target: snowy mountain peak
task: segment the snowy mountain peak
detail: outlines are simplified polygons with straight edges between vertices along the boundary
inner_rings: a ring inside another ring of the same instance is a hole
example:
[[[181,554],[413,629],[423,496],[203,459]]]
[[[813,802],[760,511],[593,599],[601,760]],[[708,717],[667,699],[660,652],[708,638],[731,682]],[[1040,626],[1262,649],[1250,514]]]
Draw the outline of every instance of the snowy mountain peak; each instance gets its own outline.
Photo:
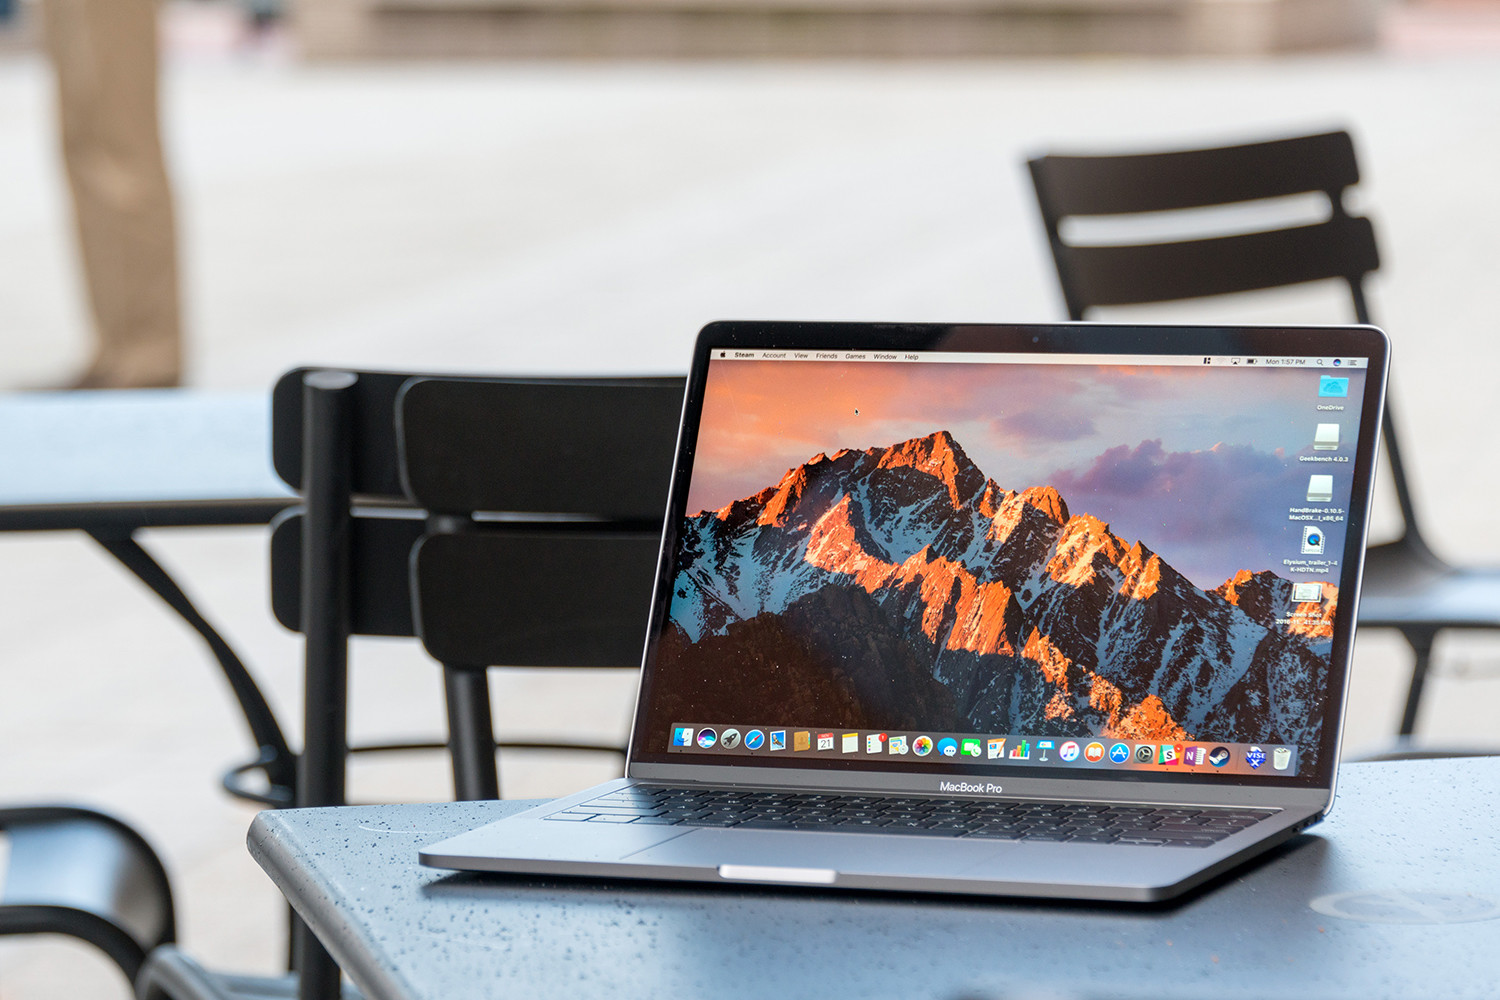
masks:
[[[984,489],[986,478],[972,462],[947,430],[940,430],[926,436],[912,439],[883,450],[873,449],[867,453],[878,457],[877,467],[883,469],[908,467],[932,476],[944,484],[954,507],[965,505]]]
[[[1018,497],[1029,506],[1040,511],[1056,524],[1064,525],[1070,517],[1067,505],[1057,490],[1051,486],[1033,486],[1021,492]]]

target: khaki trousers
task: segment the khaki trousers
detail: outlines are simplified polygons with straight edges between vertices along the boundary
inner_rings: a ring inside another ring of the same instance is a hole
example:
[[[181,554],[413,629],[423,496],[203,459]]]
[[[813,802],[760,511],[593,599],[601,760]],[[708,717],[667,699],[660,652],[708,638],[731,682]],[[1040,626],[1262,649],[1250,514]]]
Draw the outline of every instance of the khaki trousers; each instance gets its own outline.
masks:
[[[95,352],[81,385],[102,388],[177,384],[181,376],[182,360],[176,238],[173,203],[161,145],[158,105],[157,0],[43,0],[41,5],[47,46],[56,75],[62,150],[73,203],[77,236],[97,340]]]

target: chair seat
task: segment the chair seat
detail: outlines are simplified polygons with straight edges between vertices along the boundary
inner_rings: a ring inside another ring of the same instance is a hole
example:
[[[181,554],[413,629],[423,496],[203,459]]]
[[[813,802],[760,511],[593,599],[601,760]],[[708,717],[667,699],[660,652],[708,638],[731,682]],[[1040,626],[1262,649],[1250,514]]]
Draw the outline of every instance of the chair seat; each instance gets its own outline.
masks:
[[[106,953],[132,981],[151,948],[175,940],[175,920],[171,891],[162,864],[145,840],[125,823],[92,810],[58,806],[0,808],[0,828],[9,838],[9,858],[0,895],[0,934],[63,934],[88,942]]]
[[[1423,548],[1400,542],[1373,547],[1368,551],[1359,609],[1359,624],[1366,628],[1500,628],[1500,567],[1453,567]]]

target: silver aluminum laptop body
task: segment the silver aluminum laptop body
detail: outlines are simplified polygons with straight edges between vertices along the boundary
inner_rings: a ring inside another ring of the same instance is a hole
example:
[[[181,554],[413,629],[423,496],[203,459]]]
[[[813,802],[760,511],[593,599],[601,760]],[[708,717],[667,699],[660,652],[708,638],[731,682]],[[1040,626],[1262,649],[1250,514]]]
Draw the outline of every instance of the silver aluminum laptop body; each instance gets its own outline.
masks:
[[[501,872],[1138,901],[1174,896],[1315,824],[1331,806],[1389,348],[1374,327],[1272,328],[741,323],[713,323],[699,334],[689,385],[625,777],[426,847],[419,856],[430,867]],[[782,793],[776,800],[820,807],[831,793],[893,808],[920,800],[922,816],[962,807],[1149,811],[1175,825],[1191,814],[1258,817],[1213,844],[1145,835],[1126,843],[1053,830],[986,839],[977,825],[948,835],[750,823],[714,827],[630,814],[616,803],[697,792]]]

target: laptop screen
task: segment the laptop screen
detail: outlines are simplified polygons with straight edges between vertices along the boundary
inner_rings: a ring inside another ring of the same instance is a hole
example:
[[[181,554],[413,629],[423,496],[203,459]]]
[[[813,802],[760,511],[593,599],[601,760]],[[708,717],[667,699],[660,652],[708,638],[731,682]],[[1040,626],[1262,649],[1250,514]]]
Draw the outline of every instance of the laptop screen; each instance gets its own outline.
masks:
[[[681,467],[636,737],[637,757],[667,762],[1110,777],[1303,782],[1320,775],[1332,754],[1343,676],[1334,630],[1362,541],[1369,469],[1356,467],[1368,378],[1378,381],[1382,358],[1276,353],[1267,334],[1242,342],[1209,337],[1201,352],[1157,351],[1136,339],[1123,351],[1101,333],[1097,351],[1067,350],[961,350],[948,343],[903,349],[739,346],[706,350],[689,450]]]

